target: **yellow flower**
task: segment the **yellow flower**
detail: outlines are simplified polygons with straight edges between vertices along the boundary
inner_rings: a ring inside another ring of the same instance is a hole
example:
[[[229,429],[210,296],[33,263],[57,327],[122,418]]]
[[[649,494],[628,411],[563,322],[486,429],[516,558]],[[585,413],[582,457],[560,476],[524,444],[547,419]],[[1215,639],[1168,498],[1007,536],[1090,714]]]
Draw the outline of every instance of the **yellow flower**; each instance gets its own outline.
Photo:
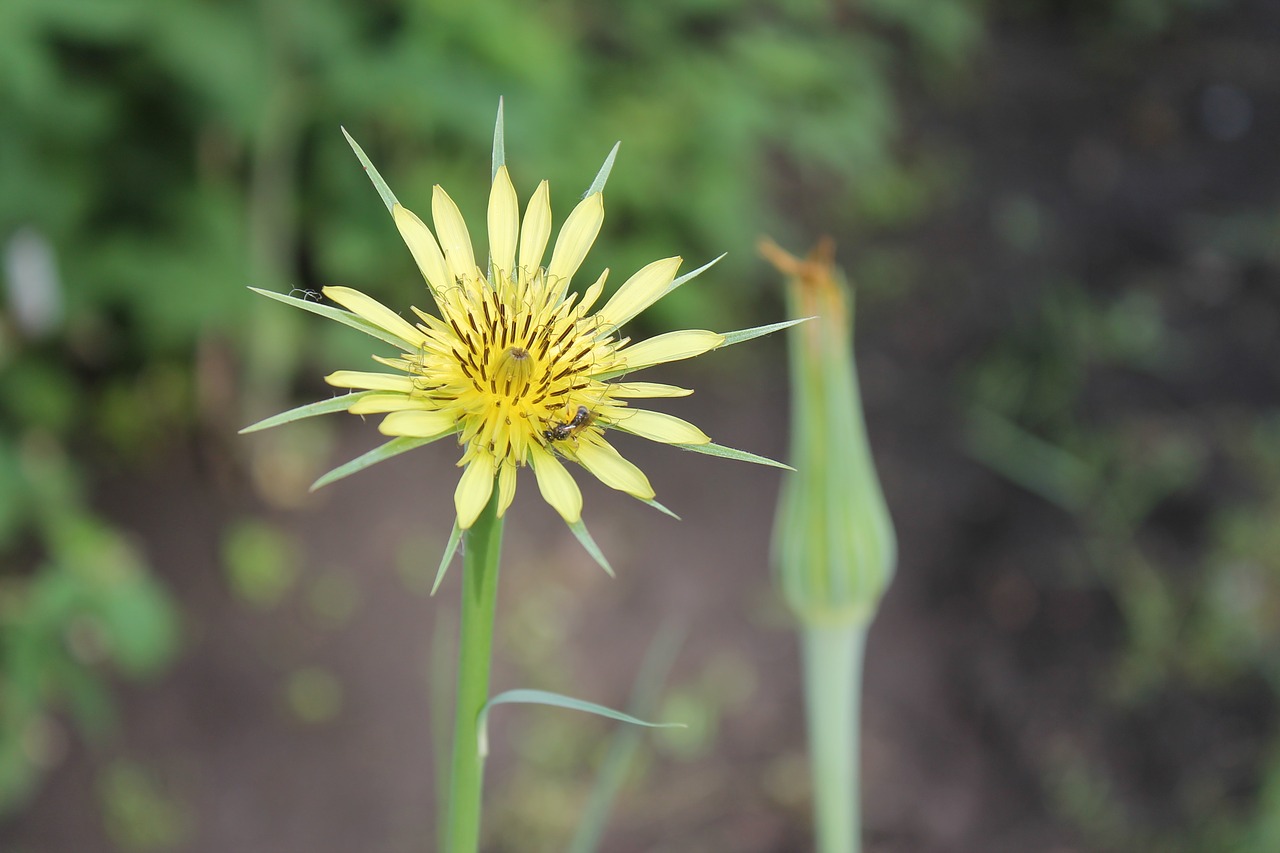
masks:
[[[454,493],[458,528],[469,529],[497,488],[499,517],[511,505],[520,468],[531,467],[543,498],[573,527],[580,524],[583,497],[563,461],[576,462],[602,482],[654,506],[654,490],[643,472],[620,454],[605,436],[612,429],[683,448],[762,463],[770,460],[715,445],[701,429],[672,415],[637,407],[636,400],[687,396],[692,391],[662,383],[617,381],[627,373],[700,354],[790,325],[785,323],[726,335],[704,330],[676,331],[634,343],[620,331],[624,324],[711,264],[678,278],[679,256],[654,261],[631,276],[596,310],[605,288],[608,269],[580,293],[570,288],[605,219],[602,189],[611,167],[616,146],[586,196],[565,219],[544,266],[553,223],[547,181],[540,182],[521,215],[516,191],[504,162],[500,111],[487,220],[489,259],[483,268],[477,261],[469,230],[452,198],[437,185],[430,204],[434,230],[396,200],[356,143],[350,142],[380,192],[434,299],[438,315],[413,308],[413,322],[357,290],[327,286],[322,293],[346,312],[276,294],[264,294],[354,326],[399,348],[397,356],[373,358],[394,372],[336,371],[325,378],[328,384],[361,392],[289,412],[251,427],[255,429],[342,408],[354,414],[384,414],[378,430],[399,440],[331,473],[321,484],[411,447],[455,435],[463,451],[458,465],[464,468]]]

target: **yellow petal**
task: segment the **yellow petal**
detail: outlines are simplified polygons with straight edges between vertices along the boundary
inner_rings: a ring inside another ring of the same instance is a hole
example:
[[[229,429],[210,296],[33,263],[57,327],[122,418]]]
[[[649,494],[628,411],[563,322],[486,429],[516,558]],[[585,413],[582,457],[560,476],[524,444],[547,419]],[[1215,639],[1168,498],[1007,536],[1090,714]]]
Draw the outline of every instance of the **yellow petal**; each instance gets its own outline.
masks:
[[[601,295],[604,289],[609,270],[607,268],[603,270],[598,279],[583,292],[582,298],[577,307],[577,310],[581,316],[585,316]]]
[[[426,400],[412,397],[401,394],[371,394],[360,398],[351,404],[347,409],[349,413],[358,415],[375,414],[404,411],[421,410],[429,408],[432,404]]]
[[[639,436],[658,442],[669,444],[704,444],[710,442],[710,438],[697,427],[679,418],[667,414],[644,410],[632,409],[628,415],[619,419],[618,427]]]
[[[417,410],[415,411],[393,411],[384,418],[378,428],[380,432],[386,435],[426,438],[438,437],[452,432],[456,429],[456,416],[453,412],[437,410]]]
[[[629,383],[614,383],[609,386],[610,396],[621,398],[671,398],[688,396],[693,393],[692,389],[686,389],[675,386],[657,383],[641,382],[631,382]]]
[[[512,502],[516,490],[517,474],[517,467],[512,464],[504,464],[499,468],[498,477],[499,499],[497,509],[497,516],[502,517]]]
[[[433,219],[442,251],[451,276],[450,282],[455,283],[460,278],[467,282],[476,275],[476,267],[472,245],[465,222],[457,206],[445,191],[437,184],[433,189],[432,208]]]
[[[326,376],[324,381],[333,386],[355,389],[401,392],[407,394],[413,390],[413,378],[408,376],[346,370],[340,370]]]
[[[517,244],[519,217],[517,195],[510,179],[506,165],[499,168],[492,185],[488,211],[488,226],[491,263],[505,276],[512,274]]]
[[[720,346],[724,340],[724,336],[713,332],[702,330],[683,330],[659,335],[626,348],[620,354],[628,370],[634,370],[653,365],[694,357]]]
[[[572,524],[580,520],[582,504],[581,493],[572,477],[559,460],[538,445],[530,445],[530,460],[534,469],[540,491],[543,497],[562,517],[565,521]]]
[[[544,180],[539,185],[528,204],[520,231],[519,244],[519,266],[532,274],[540,266],[550,234],[551,224],[551,209],[549,203],[549,189],[548,182]]]
[[[491,454],[480,452],[475,455],[465,469],[455,491],[455,504],[459,527],[464,530],[470,528],[490,499],[494,483],[495,459]]]
[[[631,276],[613,295],[597,315],[603,320],[605,327],[619,327],[643,311],[665,294],[669,286],[674,279],[682,259],[678,256],[652,262]]]
[[[594,242],[603,222],[604,213],[602,193],[596,192],[579,202],[560,230],[548,268],[548,276],[561,294],[565,291]]]
[[[643,500],[653,499],[655,493],[646,476],[638,467],[624,458],[608,443],[600,439],[588,440],[584,438],[579,443],[576,453],[578,461],[603,483],[615,489],[625,492]]]
[[[438,298],[450,289],[453,281],[436,240],[426,225],[412,212],[397,203],[393,210],[393,217],[403,240],[409,248],[430,289]]]
[[[323,287],[324,295],[356,315],[403,340],[412,348],[419,348],[426,342],[426,336],[413,325],[390,309],[368,296],[354,289],[338,286]]]

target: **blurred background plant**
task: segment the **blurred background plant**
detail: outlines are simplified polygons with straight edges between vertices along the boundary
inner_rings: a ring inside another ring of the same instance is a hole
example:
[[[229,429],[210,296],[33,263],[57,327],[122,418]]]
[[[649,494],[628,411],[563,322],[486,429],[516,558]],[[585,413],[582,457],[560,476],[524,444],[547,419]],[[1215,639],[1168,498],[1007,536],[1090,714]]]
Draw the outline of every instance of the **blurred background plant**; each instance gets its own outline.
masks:
[[[420,280],[336,128],[352,129],[410,207],[438,182],[478,207],[487,187],[488,122],[502,94],[520,192],[549,177],[556,211],[566,211],[610,144],[624,140],[608,199],[610,225],[592,257],[621,275],[668,253],[700,262],[728,250],[713,286],[681,289],[644,320],[653,327],[735,328],[778,316],[779,298],[749,246],[764,231],[788,246],[831,231],[859,295],[869,428],[894,516],[917,535],[884,621],[947,633],[931,651],[948,710],[987,751],[1013,789],[1003,798],[1092,848],[1265,851],[1279,847],[1274,605],[1280,600],[1277,443],[1277,88],[1275,5],[1256,0],[782,3],[675,0],[629,4],[409,3],[8,0],[0,5],[0,239],[6,288],[0,311],[0,807],[13,812],[83,732],[110,732],[112,695],[136,696],[114,678],[159,672],[185,637],[226,650],[203,660],[217,689],[235,661],[253,660],[277,678],[252,720],[278,711],[310,732],[362,708],[363,667],[322,655],[328,635],[356,626],[378,590],[283,522],[339,439],[333,419],[230,448],[235,428],[321,391],[301,364],[349,365],[359,341],[249,299],[243,284],[285,291],[348,283],[396,306],[422,301]],[[670,714],[700,724],[640,750],[634,778],[669,760],[694,769],[648,813],[673,814],[676,790],[706,810],[752,804],[804,823],[807,792],[794,755],[740,751],[756,772],[718,776],[704,763],[735,736],[751,742],[780,677],[763,646],[716,651],[675,674]],[[562,850],[592,747],[581,728],[550,715],[530,718],[510,786],[495,792],[495,836]],[[96,793],[118,849],[172,849],[210,813],[167,802],[152,768],[109,756]],[[513,596],[529,621],[507,664],[554,687],[569,666],[574,593],[565,579]],[[780,425],[780,350],[771,359],[726,352],[718,363],[762,380],[759,395],[742,401],[700,394],[731,423]],[[195,458],[180,522],[169,512],[139,539],[148,509],[108,503],[177,458]],[[872,837],[920,850],[936,820],[869,799]],[[393,556],[413,608],[424,609],[421,553],[442,543],[406,539]],[[203,562],[187,566],[154,528],[177,526]],[[735,598],[777,646],[776,611]],[[164,687],[206,697],[203,678],[179,670]],[[278,626],[266,653],[240,638]],[[991,846],[994,829],[977,824],[967,846]],[[682,598],[708,607],[719,598],[682,585]],[[572,562],[558,553],[537,564],[549,574]],[[886,719],[869,710],[870,747]]]
[[[483,198],[488,122],[498,94],[507,95],[525,191],[545,174],[562,209],[590,178],[577,164],[597,161],[617,137],[637,155],[610,185],[610,216],[625,224],[599,251],[620,273],[673,250],[704,259],[741,246],[722,266],[726,280],[750,280],[750,240],[761,228],[788,230],[770,200],[785,184],[809,186],[830,173],[842,177],[824,202],[848,223],[862,216],[896,223],[918,214],[931,176],[927,151],[908,161],[894,149],[899,120],[889,77],[911,57],[955,70],[978,35],[978,18],[959,4],[938,19],[879,2],[830,32],[827,9],[802,3],[744,14],[737,4],[718,2],[631,3],[606,13],[591,4],[360,4],[282,0],[166,3],[12,0],[0,10],[0,225],[8,287],[0,343],[0,398],[5,406],[0,448],[0,552],[6,555],[5,667],[6,701],[25,724],[4,726],[2,806],[30,787],[32,762],[16,761],[46,699],[17,698],[35,690],[71,695],[84,725],[96,725],[107,705],[103,687],[80,666],[59,663],[89,610],[151,609],[133,637],[110,636],[120,667],[137,671],[171,652],[173,633],[145,626],[174,617],[141,561],[131,565],[129,583],[97,581],[96,557],[68,553],[63,528],[40,524],[28,509],[33,481],[18,472],[33,442],[61,447],[72,478],[105,466],[145,465],[194,434],[213,442],[289,397],[300,364],[323,353],[327,364],[352,345],[351,337],[317,329],[304,336],[296,319],[246,300],[246,284],[284,291],[347,282],[397,304],[423,300],[407,253],[397,252],[337,127],[355,127],[406,198],[428,198],[431,183],[446,183],[459,198]],[[330,440],[320,424],[305,438],[260,442],[254,477],[269,501],[296,502]],[[271,530],[249,525],[229,532],[232,585],[254,601],[283,592],[279,559],[253,560]],[[657,326],[696,314],[702,326],[727,327],[753,312],[757,297],[744,287],[736,301],[688,288],[655,312]],[[80,513],[81,497],[66,490],[46,496],[49,512]],[[103,630],[127,633],[127,620]],[[246,376],[243,397],[232,377]]]

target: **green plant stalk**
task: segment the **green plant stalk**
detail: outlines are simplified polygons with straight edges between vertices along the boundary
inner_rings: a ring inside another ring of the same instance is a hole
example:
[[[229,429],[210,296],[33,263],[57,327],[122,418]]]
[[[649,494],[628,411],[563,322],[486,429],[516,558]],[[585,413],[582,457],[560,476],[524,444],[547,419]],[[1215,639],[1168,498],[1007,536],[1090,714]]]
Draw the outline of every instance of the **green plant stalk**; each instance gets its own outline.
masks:
[[[820,853],[856,853],[860,849],[859,748],[861,674],[866,632],[866,625],[806,626],[802,633],[807,723],[813,787],[815,849]]]
[[[488,505],[465,535],[461,614],[452,766],[449,795],[448,853],[474,853],[478,850],[483,784],[483,760],[478,747],[478,717],[488,699],[493,631],[496,602],[503,523],[496,515],[498,494],[496,488]]]

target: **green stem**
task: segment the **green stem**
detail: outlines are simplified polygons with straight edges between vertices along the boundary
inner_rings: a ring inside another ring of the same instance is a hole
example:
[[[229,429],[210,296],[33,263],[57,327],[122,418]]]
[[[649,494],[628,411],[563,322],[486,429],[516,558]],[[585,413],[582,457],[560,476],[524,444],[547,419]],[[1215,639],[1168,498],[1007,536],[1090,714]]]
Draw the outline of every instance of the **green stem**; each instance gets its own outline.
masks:
[[[479,714],[488,699],[492,641],[503,524],[496,516],[497,494],[496,488],[489,504],[464,537],[464,568],[452,768],[450,784],[449,853],[474,853],[478,850],[483,780],[483,760],[479,753],[477,724]]]
[[[860,848],[860,810],[858,776],[861,672],[866,628],[862,625],[835,627],[806,627],[802,634],[807,716],[812,773],[816,846],[817,853],[856,853]]]

